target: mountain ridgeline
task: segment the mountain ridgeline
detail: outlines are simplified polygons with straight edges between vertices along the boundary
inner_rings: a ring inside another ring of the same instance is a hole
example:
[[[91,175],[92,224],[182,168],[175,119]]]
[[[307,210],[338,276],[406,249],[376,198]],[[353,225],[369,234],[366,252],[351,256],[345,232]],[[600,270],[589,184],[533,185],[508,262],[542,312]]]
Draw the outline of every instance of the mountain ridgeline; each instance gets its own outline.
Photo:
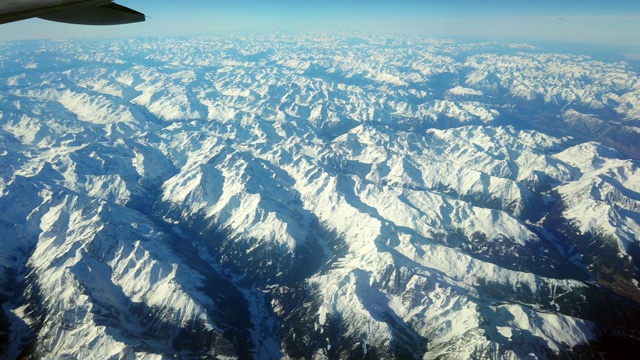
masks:
[[[249,359],[520,359],[619,358],[640,347],[640,75],[624,62],[601,61],[587,56],[551,53],[523,44],[465,43],[432,39],[355,34],[273,35],[9,42],[0,45],[0,358],[157,359],[174,358]]]

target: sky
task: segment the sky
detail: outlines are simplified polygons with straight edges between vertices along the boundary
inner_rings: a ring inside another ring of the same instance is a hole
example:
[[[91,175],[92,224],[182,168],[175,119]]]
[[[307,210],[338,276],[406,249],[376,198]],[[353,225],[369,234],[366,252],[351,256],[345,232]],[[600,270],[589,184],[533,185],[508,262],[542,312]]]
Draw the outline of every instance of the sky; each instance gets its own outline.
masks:
[[[271,31],[276,30],[314,32],[355,31],[414,34],[439,37],[485,40],[591,44],[623,48],[640,55],[640,0],[393,0],[326,0],[322,1],[280,0],[190,0],[186,1],[168,0],[118,0],[121,5],[128,6],[146,14],[148,18],[145,23],[108,27],[95,27],[59,24],[35,19],[0,26],[0,40],[82,37],[175,35],[193,35],[240,31]]]

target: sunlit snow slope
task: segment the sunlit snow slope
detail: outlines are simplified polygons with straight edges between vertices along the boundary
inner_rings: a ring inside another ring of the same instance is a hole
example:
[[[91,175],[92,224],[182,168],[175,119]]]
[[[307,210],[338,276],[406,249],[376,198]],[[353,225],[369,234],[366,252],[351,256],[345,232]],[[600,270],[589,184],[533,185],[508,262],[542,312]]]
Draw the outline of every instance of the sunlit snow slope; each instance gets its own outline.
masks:
[[[171,358],[341,359],[594,358],[627,354],[640,345],[640,76],[630,65],[573,55],[553,54],[525,45],[471,44],[425,39],[359,35],[294,36],[281,34],[180,39],[154,38],[0,43],[0,358],[156,359]]]

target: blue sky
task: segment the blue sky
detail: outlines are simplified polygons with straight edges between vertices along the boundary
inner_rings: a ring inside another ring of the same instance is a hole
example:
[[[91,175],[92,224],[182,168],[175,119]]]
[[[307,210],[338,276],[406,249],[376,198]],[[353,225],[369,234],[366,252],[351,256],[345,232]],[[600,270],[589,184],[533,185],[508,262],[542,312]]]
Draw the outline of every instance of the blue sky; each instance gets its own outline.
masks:
[[[150,17],[145,23],[112,27],[92,27],[57,24],[35,19],[12,24],[0,25],[0,40],[40,38],[115,36],[179,35],[202,34],[243,30],[332,31],[368,31],[398,33],[412,33],[429,36],[494,40],[579,43],[617,46],[640,52],[640,0],[448,0],[444,1],[426,0],[397,0],[393,1],[371,0],[326,0],[322,1],[268,0],[190,0],[186,1],[152,0],[119,0],[120,4],[139,10]]]

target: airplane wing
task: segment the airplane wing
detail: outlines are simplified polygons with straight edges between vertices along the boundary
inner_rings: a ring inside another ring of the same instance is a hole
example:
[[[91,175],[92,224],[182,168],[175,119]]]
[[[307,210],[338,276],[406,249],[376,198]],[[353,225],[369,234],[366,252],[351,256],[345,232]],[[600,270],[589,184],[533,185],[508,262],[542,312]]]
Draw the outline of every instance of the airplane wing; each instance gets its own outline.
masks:
[[[37,17],[48,20],[73,24],[96,25],[112,25],[132,23],[145,21],[145,15],[141,13],[123,6],[114,3],[110,0],[0,0],[0,24]]]

